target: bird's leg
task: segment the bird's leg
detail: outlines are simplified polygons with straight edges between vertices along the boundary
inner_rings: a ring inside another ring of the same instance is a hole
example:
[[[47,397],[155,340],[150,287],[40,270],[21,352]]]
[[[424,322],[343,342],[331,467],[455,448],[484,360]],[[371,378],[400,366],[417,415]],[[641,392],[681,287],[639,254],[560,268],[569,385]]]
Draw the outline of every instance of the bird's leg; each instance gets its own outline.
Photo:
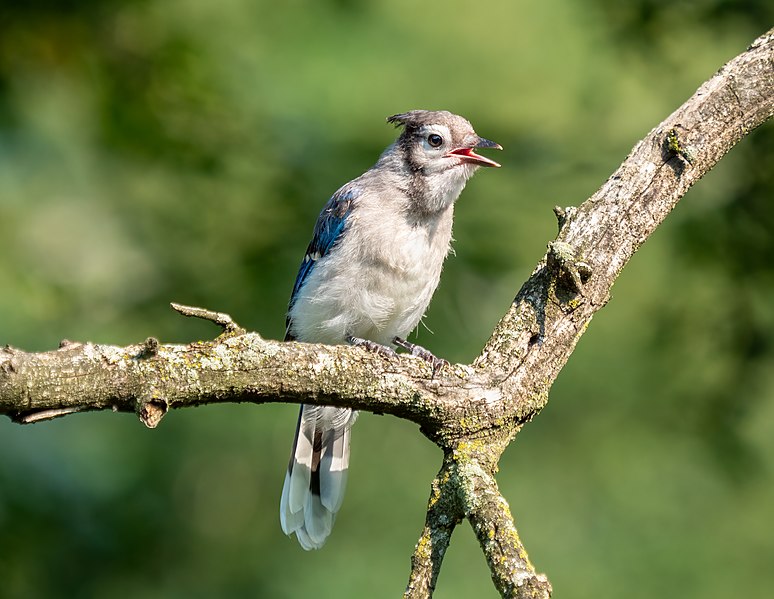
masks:
[[[447,360],[437,357],[428,350],[418,345],[396,336],[392,341],[395,345],[404,349],[412,355],[420,358],[429,363],[432,367],[434,376],[445,366],[450,365]]]
[[[346,339],[348,343],[356,347],[360,347],[388,358],[397,358],[397,353],[391,348],[367,339],[356,337],[349,335]]]

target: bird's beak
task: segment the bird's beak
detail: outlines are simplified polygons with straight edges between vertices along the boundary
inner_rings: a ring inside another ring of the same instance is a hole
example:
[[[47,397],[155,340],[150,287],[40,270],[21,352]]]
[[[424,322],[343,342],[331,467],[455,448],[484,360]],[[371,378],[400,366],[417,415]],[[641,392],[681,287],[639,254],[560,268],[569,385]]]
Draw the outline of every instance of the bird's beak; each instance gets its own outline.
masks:
[[[489,148],[502,150],[502,146],[492,141],[483,138],[479,138],[474,146],[470,147],[454,149],[447,153],[446,156],[459,158],[466,162],[478,165],[479,166],[500,167],[500,164],[490,159],[475,153],[473,149],[480,148]]]

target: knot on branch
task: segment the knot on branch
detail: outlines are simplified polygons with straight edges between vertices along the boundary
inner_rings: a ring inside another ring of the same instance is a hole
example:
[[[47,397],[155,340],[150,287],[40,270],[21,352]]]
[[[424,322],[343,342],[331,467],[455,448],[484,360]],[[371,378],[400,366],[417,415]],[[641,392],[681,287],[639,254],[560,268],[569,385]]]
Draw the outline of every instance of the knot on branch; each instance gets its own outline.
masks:
[[[565,225],[572,217],[577,211],[577,208],[573,206],[563,208],[557,204],[553,209],[553,211],[557,219],[557,221],[559,232],[563,229]]]
[[[62,350],[71,348],[75,346],[79,346],[82,345],[81,343],[72,341],[68,339],[61,339],[58,345],[58,349]]]
[[[0,372],[7,374],[11,374],[16,372],[16,366],[13,360],[13,353],[11,349],[6,347],[2,351],[7,354],[10,354],[5,357],[0,359]]]
[[[692,147],[685,144],[680,135],[678,129],[685,130],[683,126],[678,124],[673,128],[668,131],[663,143],[663,149],[665,163],[675,157],[681,158],[680,172],[684,164],[693,165],[696,159],[696,155],[695,151]]]
[[[142,359],[149,358],[154,356],[158,354],[160,346],[159,340],[153,337],[148,337],[143,343],[140,352],[137,354],[137,358]]]
[[[554,275],[557,282],[575,294],[582,294],[583,285],[589,280],[592,274],[592,268],[578,256],[575,248],[566,242],[558,241],[553,241],[548,244],[547,265]]]
[[[169,409],[169,405],[167,401],[159,397],[153,397],[146,400],[138,401],[137,408],[137,415],[141,422],[148,428],[152,429],[156,428],[163,418],[167,413]]]

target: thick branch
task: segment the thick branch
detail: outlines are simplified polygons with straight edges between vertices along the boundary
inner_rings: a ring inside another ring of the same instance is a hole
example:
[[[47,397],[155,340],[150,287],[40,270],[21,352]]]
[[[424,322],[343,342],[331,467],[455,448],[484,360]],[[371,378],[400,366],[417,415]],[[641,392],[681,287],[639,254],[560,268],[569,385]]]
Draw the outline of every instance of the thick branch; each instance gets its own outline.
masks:
[[[496,427],[518,426],[535,415],[547,401],[547,392],[595,312],[606,303],[613,282],[628,260],[691,186],[713,166],[737,141],[774,114],[774,29],[723,68],[674,113],[638,143],[624,162],[595,195],[580,207],[560,213],[560,233],[546,257],[520,291],[472,368],[456,365],[434,377],[427,366],[411,357],[392,362],[351,348],[278,343],[263,340],[256,335],[238,335],[239,327],[225,315],[183,308],[185,314],[209,318],[227,330],[217,341],[180,346],[162,344],[149,352],[148,345],[126,347],[68,344],[54,352],[31,354],[8,348],[0,352],[0,411],[21,422],[30,421],[29,414],[49,410],[101,409],[134,410],[152,400],[173,408],[222,401],[274,401],[322,403],[392,414],[418,422],[429,436],[441,444]]]
[[[525,419],[538,412],[547,400],[547,392],[594,315],[608,301],[612,285],[626,263],[669,213],[692,185],[711,169],[736,143],[774,114],[774,32],[773,28],[753,43],[748,50],[726,64],[687,101],[636,145],[623,163],[593,196],[579,207],[558,211],[560,233],[545,258],[522,288],[475,363],[477,367],[499,372],[504,381],[504,396],[521,398],[515,407]],[[567,262],[567,250],[591,270],[581,294],[576,293],[573,277],[557,271],[557,266]]]
[[[447,367],[442,378],[432,378],[431,368],[422,360],[408,356],[392,360],[357,348],[267,341],[255,334],[223,335],[212,341],[181,345],[162,345],[154,340],[127,347],[66,342],[56,351],[30,354],[10,347],[0,349],[0,411],[21,424],[78,411],[110,409],[141,414],[154,405],[165,413],[167,409],[221,402],[279,402],[339,405],[379,413],[391,414],[419,423],[429,435],[438,435],[466,414],[486,411],[488,382],[464,366]]]

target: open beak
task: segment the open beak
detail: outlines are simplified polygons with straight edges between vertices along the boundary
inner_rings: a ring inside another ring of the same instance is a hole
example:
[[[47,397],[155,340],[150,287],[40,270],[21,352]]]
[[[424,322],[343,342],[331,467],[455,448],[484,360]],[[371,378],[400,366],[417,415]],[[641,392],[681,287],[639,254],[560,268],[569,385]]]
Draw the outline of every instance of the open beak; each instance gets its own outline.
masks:
[[[500,145],[492,141],[483,138],[479,138],[473,147],[460,148],[452,150],[446,154],[446,157],[454,157],[459,158],[464,162],[472,163],[479,166],[500,167],[500,164],[490,159],[475,153],[473,149],[482,148],[489,148],[503,150]]]

